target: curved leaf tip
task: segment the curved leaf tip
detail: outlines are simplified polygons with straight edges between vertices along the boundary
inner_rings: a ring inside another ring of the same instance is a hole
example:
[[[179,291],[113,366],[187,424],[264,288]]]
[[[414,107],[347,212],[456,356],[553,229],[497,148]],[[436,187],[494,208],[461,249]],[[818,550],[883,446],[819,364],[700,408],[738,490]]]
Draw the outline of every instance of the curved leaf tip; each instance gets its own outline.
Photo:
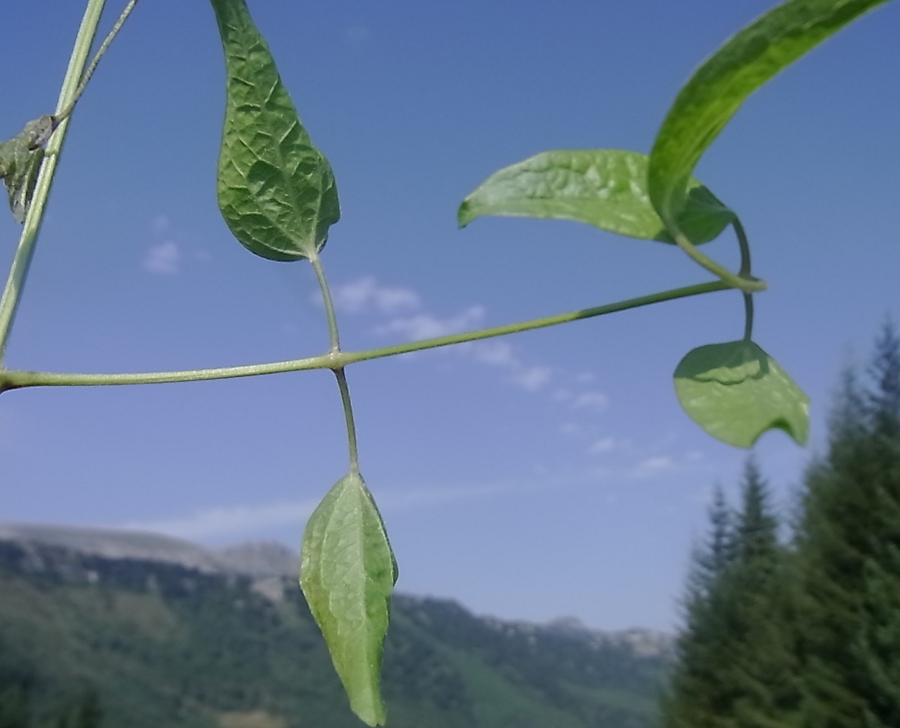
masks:
[[[809,398],[765,351],[752,341],[742,340],[699,347],[688,353],[677,366],[674,375],[676,394],[685,412],[710,435],[737,447],[750,448],[765,431],[781,428],[802,446],[807,442],[809,427]]]
[[[888,0],[789,0],[778,5],[738,32],[700,66],[680,91],[667,114],[654,142],[649,165],[649,193],[655,208],[668,226],[677,225],[677,216],[685,202],[689,187],[688,180],[700,158],[750,95],[781,71],[852,21]]]
[[[340,208],[333,172],[326,158],[312,143],[282,82],[265,40],[254,25],[244,0],[211,0],[218,24],[226,59],[227,81],[226,113],[218,165],[217,197],[223,217],[238,241],[256,255],[276,261],[291,261],[309,257],[324,246],[330,226],[340,219]]]
[[[672,238],[651,203],[647,188],[647,156],[637,152],[609,149],[592,150],[560,150],[544,152],[496,172],[464,199],[458,211],[458,224],[462,228],[478,217],[487,215],[520,216],[543,219],[565,219],[585,223],[606,231],[635,238],[673,243]],[[697,180],[691,179],[688,202],[678,220],[699,244],[714,239],[734,220],[734,214]]]

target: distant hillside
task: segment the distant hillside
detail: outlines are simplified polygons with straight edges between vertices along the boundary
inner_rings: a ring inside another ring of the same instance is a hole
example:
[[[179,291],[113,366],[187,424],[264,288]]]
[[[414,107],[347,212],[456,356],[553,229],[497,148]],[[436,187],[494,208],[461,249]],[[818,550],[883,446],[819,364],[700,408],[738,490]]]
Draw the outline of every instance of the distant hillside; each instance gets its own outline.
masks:
[[[103,726],[141,728],[355,728],[362,725],[350,713],[321,638],[296,583],[296,556],[277,544],[255,544],[214,552],[177,540],[150,534],[0,525],[0,723],[5,704],[30,705],[32,725],[55,725],[60,713],[89,699],[100,706]],[[654,700],[672,652],[668,637],[640,630],[609,634],[588,630],[569,620],[544,626],[476,617],[452,601],[396,596],[383,667],[390,728],[652,728],[655,715]]]

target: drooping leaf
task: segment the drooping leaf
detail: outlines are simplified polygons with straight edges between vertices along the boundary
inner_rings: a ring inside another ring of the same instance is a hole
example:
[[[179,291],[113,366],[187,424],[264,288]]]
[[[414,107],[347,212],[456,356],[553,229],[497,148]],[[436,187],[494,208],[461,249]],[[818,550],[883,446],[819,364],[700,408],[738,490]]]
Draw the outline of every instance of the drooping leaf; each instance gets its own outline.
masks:
[[[27,123],[20,134],[8,141],[0,143],[0,175],[3,179],[8,193],[9,206],[17,222],[23,223],[31,203],[41,163],[44,157],[44,146],[58,124],[53,116],[46,115]]]
[[[384,724],[385,714],[380,689],[380,673],[383,645],[389,621],[389,598],[398,574],[397,567],[380,514],[368,489],[359,474],[350,473],[336,483],[310,517],[303,538],[300,583],[314,617],[323,633],[335,667],[347,692],[353,712],[369,726]]]
[[[696,71],[677,96],[658,133],[651,153],[648,179],[650,196],[656,210],[669,228],[678,225],[678,213],[687,203],[690,187],[689,179],[700,158],[749,95],[783,69],[856,18],[888,0],[789,0],[770,11],[732,37]]]
[[[231,231],[244,246],[257,255],[277,261],[289,261],[307,258],[325,244],[330,226],[339,220],[340,210],[333,172],[326,158],[312,143],[282,82],[267,44],[253,23],[244,0],[212,0],[225,53],[227,76],[227,105],[218,169],[217,188],[219,207]]]
[[[464,200],[458,211],[458,224],[463,227],[478,217],[486,215],[519,216],[546,219],[567,219],[586,223],[604,230],[631,237],[672,243],[672,239],[652,205],[647,190],[647,155],[623,150],[601,149],[597,150],[561,150],[544,152],[494,173]],[[714,239],[734,218],[734,214],[697,180],[691,179],[688,201],[679,217],[679,222],[699,244]]]
[[[731,445],[749,449],[764,432],[773,429],[785,430],[800,446],[806,443],[809,426],[809,399],[774,359],[752,341],[742,340],[703,346],[690,351],[679,363],[674,374],[675,389],[680,403],[689,416],[709,434]]]

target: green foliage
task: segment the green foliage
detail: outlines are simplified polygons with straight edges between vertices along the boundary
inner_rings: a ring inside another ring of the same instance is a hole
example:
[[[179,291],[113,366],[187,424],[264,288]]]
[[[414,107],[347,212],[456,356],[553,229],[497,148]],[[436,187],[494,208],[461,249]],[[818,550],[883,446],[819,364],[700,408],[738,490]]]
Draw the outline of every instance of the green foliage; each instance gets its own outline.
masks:
[[[28,728],[30,721],[30,707],[33,677],[23,671],[20,667],[0,665],[0,728]]]
[[[228,94],[222,142],[218,165],[218,202],[224,218],[235,237],[254,254],[276,261],[290,261],[311,257],[326,243],[329,227],[340,219],[340,211],[334,176],[328,161],[312,143],[281,80],[266,43],[253,23],[244,0],[212,0],[225,53]]]
[[[768,488],[753,459],[746,463],[739,511],[732,513],[719,489],[710,510],[711,532],[706,547],[696,553],[686,603],[685,625],[678,641],[678,654],[669,690],[662,704],[665,728],[694,728],[699,725],[725,728],[777,727],[782,708],[796,696],[791,655],[783,646],[783,588],[786,583],[785,554],[777,539],[778,521],[771,506]]]
[[[348,355],[341,351],[334,308],[318,254],[341,213],[331,165],[311,141],[280,78],[266,42],[255,27],[244,0],[211,0],[226,57],[227,99],[217,184],[219,208],[237,240],[255,254],[276,261],[310,260],[321,287],[331,340],[325,355],[295,362],[166,373],[72,375],[8,370],[1,364],[37,238],[38,224],[25,228],[0,303],[0,391],[37,385],[116,384],[198,380],[326,367],[335,373],[346,418],[351,473],[334,487],[312,518],[304,542],[303,585],[354,709],[371,725],[384,721],[378,673],[396,567],[380,515],[358,471],[355,425],[343,367],[356,361],[499,335],[731,287],[745,294],[744,340],[693,349],[675,371],[675,391],[688,414],[713,436],[738,447],[750,447],[766,430],[782,429],[802,445],[808,436],[808,399],[776,362],[752,341],[753,292],[765,290],[765,283],[752,275],[748,241],[738,217],[691,176],[699,159],[750,94],[784,68],[857,17],[887,0],[788,0],[737,34],[701,66],[679,93],[660,128],[649,157],[636,152],[605,150],[544,153],[494,174],[461,204],[460,225],[486,214],[573,219],[628,236],[672,242],[720,281],[661,293],[608,306],[442,339]],[[131,1],[88,67],[84,68],[104,2],[89,0],[63,88],[60,112],[28,124],[22,134],[0,146],[0,167],[17,221],[23,221],[34,197],[33,220],[40,223],[56,161],[47,165],[46,185],[35,187],[45,142],[74,107],[99,60],[135,4]],[[890,413],[900,398],[896,361],[883,360],[880,399],[885,413],[872,409],[880,444],[866,461],[855,454],[855,439],[842,444],[855,479],[890,461],[898,425]],[[695,246],[714,238],[731,223],[741,248],[741,269],[735,273],[706,257]],[[872,583],[871,610],[884,610],[891,604],[889,556],[874,563],[850,559]],[[734,568],[727,568],[729,589],[762,576],[748,566],[746,534],[737,530]],[[894,505],[890,483],[875,487],[887,514]],[[817,475],[823,479],[849,477],[830,465]],[[893,667],[880,664],[878,680],[894,679]],[[51,153],[62,143],[62,128],[49,144]],[[880,712],[872,707],[865,717],[874,726]],[[865,636],[873,644],[887,644],[881,634]],[[698,604],[717,595],[718,587],[699,599]],[[744,517],[751,518],[751,503],[744,503]],[[746,625],[743,610],[733,618]]]
[[[673,239],[651,204],[647,188],[647,156],[636,152],[601,149],[597,150],[567,150],[544,152],[494,173],[464,200],[458,211],[459,225],[464,226],[482,215],[519,216],[580,221],[607,231],[631,237],[673,243]],[[697,243],[707,242],[717,237],[734,219],[734,214],[697,180],[691,179],[685,204],[679,214],[679,223]]]
[[[311,611],[322,631],[330,650],[335,667],[347,691],[353,711],[368,725],[382,725],[386,719],[380,691],[382,649],[388,626],[391,592],[398,576],[396,564],[381,517],[369,491],[358,473],[351,472],[336,483],[310,517],[304,533],[300,582]]]
[[[752,341],[742,340],[700,347],[689,352],[677,366],[674,375],[676,393],[683,408],[706,432],[720,440],[739,447],[750,448],[763,432],[777,428],[789,433],[799,445],[805,444],[808,436],[808,419],[809,399],[772,357]]]
[[[803,726],[890,726],[900,724],[900,655],[895,647],[900,643],[900,399],[900,343],[891,325],[886,326],[878,342],[868,382],[864,385],[857,376],[845,376],[832,419],[831,440],[828,454],[816,461],[809,471],[804,496],[804,511],[797,534],[798,608],[804,617],[798,627],[804,677]]]
[[[900,724],[900,509],[900,338],[889,323],[879,337],[866,385],[853,371],[845,372],[832,414],[828,452],[813,463],[807,474],[794,543],[789,550],[777,546],[777,527],[764,484],[752,462],[746,471],[740,515],[735,523],[721,498],[715,501],[712,516],[713,536],[705,551],[697,557],[689,588],[685,629],[679,640],[678,661],[664,706],[666,728],[717,726],[732,728],[886,728]]]
[[[35,728],[55,728],[57,716],[71,722],[86,694],[84,685],[96,685],[104,714],[102,726],[137,728],[228,728],[223,717],[234,716],[236,725],[331,728],[351,728],[360,722],[351,712],[316,624],[293,577],[259,577],[255,582],[244,576],[204,573],[172,564],[93,557],[32,543],[24,547],[0,540],[0,677],[21,675],[29,681]],[[670,658],[664,648],[658,655],[640,654],[626,644],[595,637],[592,633],[496,622],[476,617],[452,602],[399,596],[393,600],[393,624],[385,646],[383,688],[390,710],[389,725],[398,728],[507,728],[512,725],[534,728],[654,728],[654,697]],[[249,723],[253,715],[268,717],[268,722]],[[18,669],[4,673],[4,664]]]
[[[689,179],[699,159],[748,97],[776,74],[863,13],[876,7],[888,0],[787,0],[736,34],[701,66],[681,90],[666,116],[654,142],[649,165],[648,189],[655,208],[675,236],[679,229],[677,216],[685,204],[689,189]]]
[[[717,582],[734,561],[737,544],[734,533],[734,522],[736,515],[728,503],[721,487],[717,486],[714,490],[712,502],[709,510],[710,532],[707,542],[703,548],[696,550],[693,560],[690,587],[691,594],[698,596],[709,594]]]

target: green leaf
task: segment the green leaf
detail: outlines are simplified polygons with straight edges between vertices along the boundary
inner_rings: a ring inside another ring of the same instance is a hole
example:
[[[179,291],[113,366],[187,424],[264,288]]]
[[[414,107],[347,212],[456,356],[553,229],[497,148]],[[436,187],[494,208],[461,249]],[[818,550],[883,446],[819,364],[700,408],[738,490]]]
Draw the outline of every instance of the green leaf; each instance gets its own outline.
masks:
[[[339,220],[340,210],[333,172],[326,158],[312,143],[281,80],[267,44],[253,23],[244,0],[211,0],[216,16],[225,53],[227,73],[227,103],[222,143],[218,164],[218,204],[227,224],[239,241],[253,253],[276,261],[291,261],[309,257],[325,244],[330,226]]]
[[[651,204],[647,189],[648,156],[632,151],[602,149],[598,150],[564,150],[544,152],[494,173],[463,201],[457,214],[460,227],[483,215],[520,216],[545,219],[567,219],[586,223],[604,230],[636,238],[669,242],[674,242]],[[734,214],[697,180],[691,179],[688,202],[678,219],[698,243],[714,239],[734,218]]]
[[[790,0],[773,9],[736,34],[698,69],[679,93],[664,121],[653,146],[649,167],[649,193],[655,208],[669,228],[678,224],[677,214],[687,202],[690,186],[690,177],[699,159],[750,94],[791,63],[859,16],[888,0]]]
[[[308,520],[303,539],[300,583],[314,617],[323,633],[335,667],[347,692],[353,712],[369,726],[382,725],[386,719],[380,691],[380,672],[383,646],[389,619],[390,595],[399,573],[381,517],[370,493],[360,476],[351,472],[335,484]]]
[[[22,132],[9,141],[0,143],[0,174],[7,189],[10,208],[17,222],[23,223],[30,206],[44,153],[43,147],[57,126],[57,120],[52,116],[46,115],[27,123]]]
[[[677,396],[686,413],[709,434],[731,445],[750,448],[761,434],[771,429],[784,429],[800,446],[806,443],[809,426],[809,398],[765,351],[752,341],[742,340],[699,347],[688,353],[677,366],[674,376]]]

